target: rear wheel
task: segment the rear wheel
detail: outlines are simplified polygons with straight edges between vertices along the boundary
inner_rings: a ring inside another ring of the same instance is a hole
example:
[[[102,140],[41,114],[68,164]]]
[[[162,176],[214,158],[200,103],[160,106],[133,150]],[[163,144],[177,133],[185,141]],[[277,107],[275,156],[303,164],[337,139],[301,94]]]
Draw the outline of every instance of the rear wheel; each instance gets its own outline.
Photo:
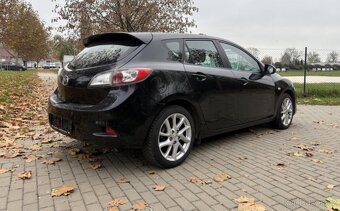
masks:
[[[164,168],[169,168],[177,166],[185,160],[189,154],[193,145],[195,134],[194,127],[194,123],[193,119],[188,111],[182,107],[174,105],[164,108],[158,115],[155,119],[150,129],[146,142],[144,149],[144,155],[147,160],[154,165]]]
[[[273,126],[278,129],[285,129],[289,128],[291,124],[293,119],[294,109],[293,102],[291,96],[288,94],[284,94],[281,98],[280,100],[279,107],[277,110],[277,113],[275,118],[273,121]]]

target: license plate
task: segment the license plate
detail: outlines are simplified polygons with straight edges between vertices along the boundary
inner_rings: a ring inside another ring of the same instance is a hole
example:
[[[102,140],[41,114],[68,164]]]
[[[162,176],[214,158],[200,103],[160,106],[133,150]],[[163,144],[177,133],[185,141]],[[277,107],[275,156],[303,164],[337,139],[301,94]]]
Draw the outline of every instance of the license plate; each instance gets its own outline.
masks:
[[[49,121],[51,126],[57,130],[58,130],[67,134],[71,134],[72,128],[72,124],[71,120],[66,119],[52,114],[49,114]]]

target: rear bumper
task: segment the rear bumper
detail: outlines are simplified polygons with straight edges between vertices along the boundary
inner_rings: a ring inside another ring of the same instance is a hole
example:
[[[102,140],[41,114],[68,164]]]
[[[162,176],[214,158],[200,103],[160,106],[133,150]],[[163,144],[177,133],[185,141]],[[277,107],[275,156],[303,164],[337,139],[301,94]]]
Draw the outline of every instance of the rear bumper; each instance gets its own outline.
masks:
[[[140,111],[141,110],[136,103],[138,100],[134,95],[135,87],[130,87],[124,91],[125,90],[111,90],[106,98],[97,105],[84,105],[64,103],[58,96],[58,92],[56,91],[50,96],[48,108],[49,120],[51,127],[61,133],[76,139],[98,145],[112,145],[125,148],[141,148],[143,144],[153,117]],[[112,127],[117,133],[116,137],[108,135],[105,132],[106,127]],[[56,118],[59,119],[63,122],[63,126],[57,124],[52,120]],[[70,126],[64,126],[69,123]]]

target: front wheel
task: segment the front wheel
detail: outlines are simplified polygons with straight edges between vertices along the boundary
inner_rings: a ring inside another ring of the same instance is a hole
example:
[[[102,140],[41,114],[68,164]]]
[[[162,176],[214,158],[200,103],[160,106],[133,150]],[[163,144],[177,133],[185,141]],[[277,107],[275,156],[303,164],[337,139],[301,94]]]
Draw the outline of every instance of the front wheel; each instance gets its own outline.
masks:
[[[160,112],[155,119],[150,129],[143,152],[145,157],[151,164],[164,168],[169,168],[177,166],[185,160],[189,154],[193,145],[195,135],[194,124],[193,119],[188,111],[182,107],[176,105],[172,105],[167,107]]]
[[[273,126],[278,129],[285,129],[289,128],[291,124],[293,119],[294,109],[293,102],[291,96],[288,94],[284,94],[281,98],[280,100],[279,107],[277,110],[276,116],[274,120],[273,121]]]

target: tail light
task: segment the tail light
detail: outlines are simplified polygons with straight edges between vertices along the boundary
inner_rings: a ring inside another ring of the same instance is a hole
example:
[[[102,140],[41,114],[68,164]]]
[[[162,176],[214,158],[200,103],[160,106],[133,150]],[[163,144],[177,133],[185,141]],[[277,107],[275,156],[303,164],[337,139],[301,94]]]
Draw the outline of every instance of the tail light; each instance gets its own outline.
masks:
[[[119,70],[112,72],[107,72],[101,73],[95,76],[94,77],[91,81],[89,85],[89,87],[103,86],[119,86],[133,84],[138,83],[144,80],[151,74],[152,70],[153,69],[147,68],[130,68],[132,69],[127,69]]]

